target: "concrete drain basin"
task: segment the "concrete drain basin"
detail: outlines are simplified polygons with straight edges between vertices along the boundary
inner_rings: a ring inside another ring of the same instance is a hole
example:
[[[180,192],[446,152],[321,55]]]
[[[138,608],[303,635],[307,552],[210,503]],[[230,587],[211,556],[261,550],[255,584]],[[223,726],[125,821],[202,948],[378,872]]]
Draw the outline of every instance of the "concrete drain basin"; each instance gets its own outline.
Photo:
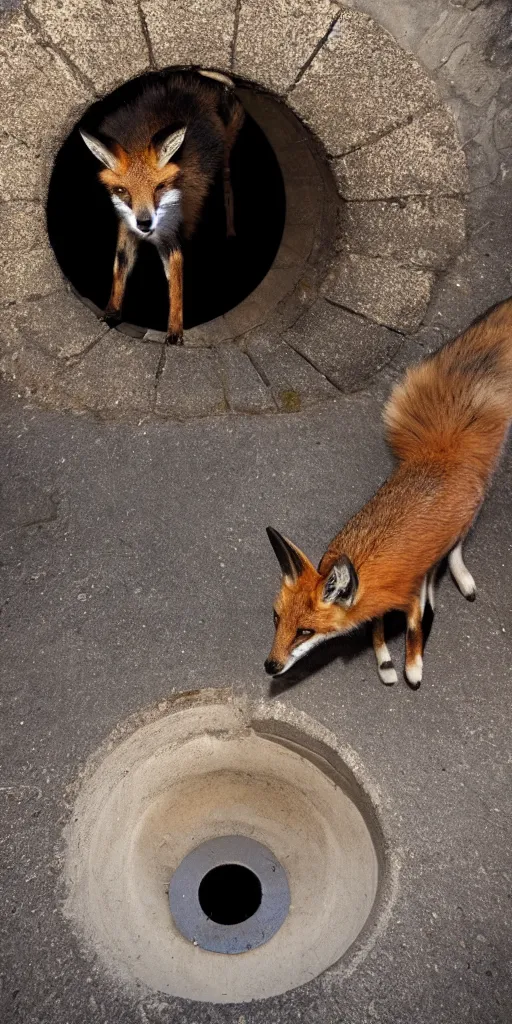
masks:
[[[185,694],[124,727],[90,762],[66,834],[66,914],[91,954],[98,954],[106,969],[125,986],[210,1002],[240,1002],[276,995],[302,984],[341,961],[346,966],[361,958],[388,917],[393,872],[372,793],[351,752],[341,750],[334,737],[315,722],[276,703],[251,705],[218,690]]]

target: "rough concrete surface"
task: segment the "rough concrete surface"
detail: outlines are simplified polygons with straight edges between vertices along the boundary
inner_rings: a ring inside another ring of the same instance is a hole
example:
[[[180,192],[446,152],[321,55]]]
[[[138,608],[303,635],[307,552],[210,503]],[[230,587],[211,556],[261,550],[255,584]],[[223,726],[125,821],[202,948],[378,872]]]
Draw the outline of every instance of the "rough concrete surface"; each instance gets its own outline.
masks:
[[[407,56],[380,26],[360,13],[344,10],[326,41],[289,96],[293,108],[321,138],[329,154],[334,157],[367,143],[432,106],[438,101],[436,89],[418,62]]]
[[[452,118],[441,107],[424,114],[410,124],[398,128],[373,145],[355,150],[338,161],[333,161],[333,166],[343,198],[350,200],[371,200],[387,198],[405,197],[409,195],[452,195],[467,191],[468,183],[465,162]]]
[[[339,240],[340,247],[376,257],[384,257],[422,267],[443,269],[463,246],[465,238],[465,212],[463,201],[447,198],[409,197],[386,202],[382,201],[347,203],[342,207]]]
[[[0,352],[3,345],[8,344],[21,350],[25,343],[34,343],[40,347],[42,351],[64,360],[76,357],[84,352],[108,330],[107,326],[82,304],[77,302],[74,296],[67,291],[62,290],[24,303],[17,303],[4,311],[0,325]]]
[[[209,0],[207,6],[199,0],[147,0],[141,0],[140,7],[146,22],[153,58],[157,66],[188,63],[201,66],[229,69],[231,59],[235,21],[236,0]]]
[[[36,35],[43,42],[50,40],[52,44],[63,51],[75,67],[100,95],[148,69],[150,60],[138,5],[135,0],[108,0],[107,4],[98,0],[88,0],[85,4],[78,0],[61,0],[50,4],[45,0],[28,0],[27,6]]]
[[[325,281],[322,292],[329,300],[390,328],[411,333],[419,327],[425,314],[433,281],[432,274],[427,271],[405,267],[396,261],[370,257],[354,253],[348,253]]]
[[[437,610],[426,651],[424,683],[416,694],[401,683],[387,690],[377,681],[372,651],[363,635],[339,644],[292,679],[271,685],[262,668],[272,640],[272,601],[278,585],[278,566],[263,530],[268,523],[285,532],[316,561],[332,536],[383,480],[391,464],[382,438],[381,407],[390,387],[410,362],[435,349],[489,306],[512,293],[512,156],[507,109],[510,103],[510,11],[506,2],[456,5],[445,0],[357,0],[408,50],[426,60],[457,125],[469,165],[467,244],[438,279],[424,321],[413,338],[397,338],[398,348],[382,371],[365,379],[361,391],[291,415],[209,417],[189,423],[115,424],[37,409],[25,390],[3,392],[0,438],[2,475],[2,586],[1,867],[3,879],[0,1012],[4,1024],[292,1024],[302,1021],[336,1024],[509,1024],[512,1012],[512,979],[510,967],[511,734],[512,466],[510,442],[465,550],[479,590],[475,604],[466,603],[445,574],[438,585]],[[204,687],[226,686],[238,695],[275,700],[312,716],[351,748],[380,793],[379,813],[402,866],[394,907],[373,948],[346,973],[341,965],[291,993],[250,1005],[212,1006],[145,992],[132,996],[111,982],[97,961],[85,952],[61,914],[62,832],[71,815],[82,767],[115,728],[121,736],[125,719],[177,693]],[[8,45],[12,83],[1,79],[14,147],[38,153],[41,124],[51,134],[64,95],[66,110],[86,92],[52,50],[27,49],[17,66],[17,45]],[[25,349],[35,379],[45,362],[61,363],[38,347],[37,338]],[[42,96],[39,123],[18,102],[23,75],[28,95]],[[28,168],[26,180],[7,174],[19,198],[32,199],[36,179]],[[389,641],[397,666],[403,660],[403,634]],[[13,39],[9,14],[4,38]],[[56,77],[44,77],[51,63]]]
[[[340,12],[339,4],[330,0],[307,0],[298,4],[291,4],[286,0],[242,0],[239,9],[238,24],[234,52],[233,71],[243,77],[260,82],[274,92],[281,94],[291,87],[310,57],[318,42],[326,35]],[[267,26],[262,32],[262,21]]]
[[[2,98],[1,120],[3,132],[26,148],[24,162],[30,162],[32,148],[37,152],[44,139],[46,144],[61,144],[61,126],[63,121],[71,127],[69,111],[75,109],[78,117],[83,104],[92,100],[91,90],[71,71],[66,60],[55,50],[38,45],[37,32],[31,21],[21,13],[13,13],[2,18],[0,37],[0,86]]]

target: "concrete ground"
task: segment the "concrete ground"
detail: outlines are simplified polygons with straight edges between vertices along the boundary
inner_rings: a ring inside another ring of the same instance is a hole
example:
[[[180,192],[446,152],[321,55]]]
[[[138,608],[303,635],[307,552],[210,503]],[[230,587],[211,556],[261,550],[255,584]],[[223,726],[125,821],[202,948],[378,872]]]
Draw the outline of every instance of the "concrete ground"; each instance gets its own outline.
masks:
[[[512,452],[510,443],[467,547],[467,563],[478,584],[477,603],[466,604],[447,576],[440,581],[437,612],[426,653],[424,683],[415,694],[402,682],[390,690],[380,685],[366,638],[341,644],[295,679],[271,684],[262,667],[272,638],[271,602],[278,583],[277,565],[263,528],[272,523],[317,560],[332,535],[384,479],[392,463],[381,436],[381,403],[404,366],[469,323],[474,316],[512,291],[511,213],[512,147],[488,122],[493,99],[461,98],[462,85],[456,97],[465,126],[471,182],[468,245],[439,281],[421,330],[403,342],[392,362],[357,393],[297,414],[208,418],[187,423],[115,424],[40,410],[3,393],[0,439],[3,482],[2,685],[1,864],[3,879],[1,1020],[26,1024],[294,1024],[298,1021],[356,1024],[509,1023],[512,1013],[511,862],[512,520]],[[239,1006],[213,1006],[157,996],[128,997],[84,954],[60,913],[61,835],[73,803],[80,768],[111,730],[129,715],[181,690],[227,685],[255,697],[277,698],[315,717],[353,748],[381,791],[388,832],[402,863],[398,896],[387,930],[351,976],[342,980],[335,970],[280,998]],[[472,47],[485,51],[491,69],[504,66],[505,34],[492,36],[496,4],[451,5],[432,0],[413,24],[411,3],[375,3],[356,4],[382,21],[402,43],[423,54],[439,53],[449,33],[435,41],[433,27],[443,12],[463,18],[475,6],[491,28],[463,51],[470,82]],[[399,635],[390,643],[398,665],[403,659],[403,637]],[[499,112],[506,111],[510,77],[501,87]]]

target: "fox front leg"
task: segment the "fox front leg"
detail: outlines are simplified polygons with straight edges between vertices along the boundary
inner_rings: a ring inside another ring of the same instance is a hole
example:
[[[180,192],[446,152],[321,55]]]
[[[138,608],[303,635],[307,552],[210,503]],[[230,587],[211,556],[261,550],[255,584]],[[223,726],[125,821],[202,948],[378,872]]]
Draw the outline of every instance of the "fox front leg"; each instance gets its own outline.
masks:
[[[128,229],[124,222],[120,220],[119,225],[116,251],[114,263],[112,288],[108,304],[105,310],[103,318],[107,323],[115,324],[121,320],[121,311],[127,279],[134,265],[138,247],[138,240]]]
[[[160,254],[168,282],[169,290],[169,309],[168,330],[165,343],[181,345],[183,341],[183,256],[180,248],[174,248],[169,253],[162,250]]]

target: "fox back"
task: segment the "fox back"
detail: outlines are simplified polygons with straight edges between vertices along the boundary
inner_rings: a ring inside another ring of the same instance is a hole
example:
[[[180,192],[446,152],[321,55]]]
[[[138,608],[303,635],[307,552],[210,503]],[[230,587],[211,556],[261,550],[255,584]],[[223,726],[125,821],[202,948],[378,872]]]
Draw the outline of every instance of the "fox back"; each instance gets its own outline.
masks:
[[[281,564],[284,579],[275,606],[276,636],[266,670],[283,669],[327,637],[350,631],[365,621],[376,620],[392,609],[410,611],[430,570],[465,537],[479,508],[512,419],[512,299],[492,309],[464,333],[407,373],[403,381],[396,387],[384,411],[388,442],[399,461],[393,475],[332,541],[316,569],[300,550],[273,530],[270,538]]]

